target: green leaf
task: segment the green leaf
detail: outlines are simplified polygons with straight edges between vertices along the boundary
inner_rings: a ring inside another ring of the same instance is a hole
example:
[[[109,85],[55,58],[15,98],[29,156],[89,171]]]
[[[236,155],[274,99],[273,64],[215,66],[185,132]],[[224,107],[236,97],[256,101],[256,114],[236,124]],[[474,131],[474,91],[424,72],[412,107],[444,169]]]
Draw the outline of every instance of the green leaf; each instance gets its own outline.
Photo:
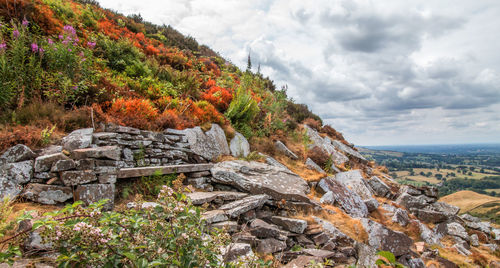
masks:
[[[394,254],[388,251],[381,251],[377,252],[377,254],[378,255],[385,258],[392,264],[396,263],[396,260]]]

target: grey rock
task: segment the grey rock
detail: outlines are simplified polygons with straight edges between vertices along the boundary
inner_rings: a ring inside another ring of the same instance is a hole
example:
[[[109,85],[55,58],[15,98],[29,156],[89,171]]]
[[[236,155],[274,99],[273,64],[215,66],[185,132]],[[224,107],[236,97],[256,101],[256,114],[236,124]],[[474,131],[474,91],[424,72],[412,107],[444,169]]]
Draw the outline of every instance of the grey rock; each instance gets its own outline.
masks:
[[[61,153],[63,149],[62,150],[62,146],[58,145],[51,145],[49,146],[44,148],[39,151],[38,156],[54,154],[59,153]]]
[[[206,221],[206,222],[210,224],[220,222],[226,221],[229,219],[224,210],[210,210],[212,211],[207,211],[202,214],[202,219]]]
[[[367,200],[372,198],[372,193],[367,186],[367,185],[364,179],[361,174],[360,170],[352,170],[350,171],[338,173],[335,176],[335,180],[341,182],[350,189],[359,195],[363,200]]]
[[[479,245],[479,239],[477,235],[478,234],[472,234],[470,237],[470,244],[475,247],[478,247]]]
[[[120,147],[116,146],[103,146],[101,147],[90,148],[80,149],[76,149],[71,152],[71,158],[77,160],[89,158],[98,158],[116,160],[120,160],[121,158],[121,151]]]
[[[424,222],[431,223],[440,223],[448,220],[452,215],[441,212],[425,209],[412,209],[411,211],[415,214],[418,219]]]
[[[447,233],[447,234],[459,237],[467,241],[471,240],[470,239],[464,227],[458,223],[456,222],[446,223]]]
[[[442,238],[442,235],[439,234],[430,229],[424,224],[420,222],[418,222],[418,224],[420,232],[420,236],[422,240],[426,243],[430,245],[441,245],[440,239]]]
[[[135,128],[122,126],[113,124],[107,124],[105,128],[105,131],[108,132],[113,132],[129,134],[134,135],[140,135],[141,133],[141,131],[140,130]]]
[[[248,194],[239,192],[213,191],[215,192],[192,192],[185,195],[191,199],[193,205],[200,205],[202,204],[211,202],[217,199],[219,199],[223,201],[227,201],[238,200],[244,198],[248,196]]]
[[[431,197],[436,198],[440,197],[439,196],[438,188],[434,186],[422,186],[421,189],[425,195]]]
[[[472,254],[472,253],[461,244],[457,243],[452,246],[452,248],[454,248],[461,254],[465,256],[468,256]]]
[[[31,183],[26,186],[22,196],[34,202],[40,203],[48,205],[52,205],[65,202],[73,197],[73,192],[71,187],[52,185],[39,184]]]
[[[320,263],[323,261],[322,258],[318,257],[302,255],[297,257],[282,267],[285,268],[303,268],[310,267],[315,263]]]
[[[96,174],[91,170],[77,170],[75,171],[65,171],[61,173],[61,179],[65,186],[73,186],[77,185],[84,184],[98,180]]]
[[[39,230],[30,233],[25,241],[23,245],[25,250],[30,251],[36,252],[53,250],[52,244],[50,242],[48,243],[43,243],[42,237],[41,236]]]
[[[62,139],[62,146],[64,150],[72,151],[72,150],[76,149],[89,148],[92,142],[92,135],[95,129],[91,128],[85,128],[87,129],[82,129],[76,130],[72,132],[67,136]]]
[[[213,160],[222,155],[229,155],[230,153],[229,146],[228,146],[224,132],[220,126],[216,124],[212,124],[211,129],[205,133],[203,131],[200,127],[193,128],[184,130],[187,140],[192,151],[197,154],[208,160]]]
[[[478,230],[487,234],[491,233],[491,226],[490,222],[486,222],[486,221],[481,222],[479,218],[472,216],[468,214],[464,214],[459,217],[464,221],[466,227],[473,229]]]
[[[362,224],[368,234],[368,244],[373,247],[380,250],[390,251],[396,256],[401,256],[410,252],[410,248],[413,244],[413,240],[405,234],[401,232],[394,231],[377,222],[367,219],[361,219]]]
[[[332,177],[322,178],[318,186],[332,198],[324,199],[326,195],[322,198],[325,203],[333,204],[336,202],[350,215],[354,217],[359,217],[363,218],[368,216],[368,209],[360,196],[356,193],[348,188],[342,183],[336,180]],[[329,191],[332,194],[328,194]]]
[[[111,132],[97,132],[99,133],[94,133],[92,134],[93,140],[107,140],[116,138],[118,135],[117,133]]]
[[[260,241],[256,250],[258,253],[265,254],[269,254],[282,251],[286,248],[286,243],[283,241],[278,240],[273,238],[268,238]]]
[[[35,158],[35,155],[33,151],[27,146],[22,144],[18,144],[6,150],[0,157],[0,164],[5,163],[11,163],[25,161],[27,160],[31,160]]]
[[[233,161],[227,161],[216,164],[211,170],[213,182],[230,185],[242,191],[254,194],[267,194],[275,200],[280,200],[301,201],[308,202],[309,198],[306,196],[310,189],[306,182],[299,176],[286,170],[266,164],[257,162],[249,162],[237,160]]]
[[[404,227],[404,226],[408,225],[410,219],[408,214],[407,211],[399,208],[397,208],[394,213],[393,217],[391,219],[392,222],[395,222]]]
[[[50,171],[53,172],[57,172],[70,170],[76,168],[76,162],[71,159],[67,159],[65,160],[59,160],[53,164],[53,165]]]
[[[456,215],[457,215],[460,210],[460,208],[456,206],[451,205],[443,202],[434,202],[425,208],[429,210],[441,212],[447,215],[449,215],[449,217]]]
[[[349,161],[349,158],[337,150],[332,143],[331,139],[327,137],[323,138],[321,137],[317,131],[313,129],[306,125],[304,125],[304,128],[312,143],[308,145],[309,149],[316,147],[318,147],[324,150],[331,156],[334,163],[338,165],[345,163]]]
[[[211,224],[211,227],[214,228],[221,230],[225,230],[226,232],[233,233],[239,231],[239,226],[237,222],[233,221],[222,221],[224,222],[219,222]]]
[[[280,141],[276,141],[275,144],[275,146],[276,150],[282,153],[286,156],[294,160],[297,160],[298,158],[298,156],[289,149],[284,143]]]
[[[416,208],[419,209],[423,208],[430,204],[434,202],[435,200],[431,198],[424,195],[415,196],[407,193],[403,193],[396,199],[396,203],[408,209]]]
[[[134,161],[134,154],[131,149],[127,148],[124,148],[123,151],[123,159],[126,161]]]
[[[75,201],[82,201],[85,205],[89,205],[102,200],[107,199],[108,201],[103,207],[104,210],[112,210],[114,206],[114,200],[115,188],[114,184],[90,184],[88,185],[78,185],[75,192]]]
[[[322,258],[323,259],[327,259],[333,257],[335,254],[335,252],[330,251],[326,250],[316,249],[303,249],[303,252],[309,255]]]
[[[0,169],[3,169],[3,172],[8,179],[15,182],[17,184],[24,184],[28,182],[32,179],[33,175],[33,169],[34,161],[32,160],[28,160],[26,161],[19,162],[13,163],[8,163],[2,166],[0,166]]]
[[[342,232],[331,223],[320,218],[313,216],[313,218],[318,225],[320,225],[323,230],[319,232],[327,235],[330,241],[334,242],[341,246],[351,246],[355,241],[351,238]]]
[[[275,238],[279,239],[282,234],[278,227],[274,225],[270,224],[267,223],[260,219],[254,219],[250,224],[250,233],[255,236],[259,238]]]
[[[4,173],[3,175],[0,169],[0,199],[2,200],[5,198],[9,198],[7,199],[12,200],[14,199],[21,193],[22,189],[22,185],[16,182],[18,181],[10,180]]]
[[[422,190],[419,189],[413,186],[409,185],[405,185],[401,186],[399,191],[400,193],[401,194],[406,193],[410,195],[417,196],[421,195],[423,194]]]
[[[230,243],[225,250],[224,259],[227,262],[231,262],[235,261],[240,258],[243,259],[250,257],[254,255],[250,244],[240,243]]]
[[[247,197],[240,200],[229,203],[222,206],[218,209],[226,211],[226,215],[227,215],[233,218],[237,217],[242,214],[250,210],[261,207],[269,198],[269,196],[268,196],[264,194],[260,195],[256,195]]]
[[[361,154],[350,147],[337,140],[332,140],[331,142],[333,146],[337,149],[362,161],[363,162],[367,162],[367,161]]]
[[[315,163],[312,159],[308,158],[307,158],[305,163],[306,167],[312,170],[315,170],[320,173],[326,173],[320,166]]]
[[[484,244],[482,245],[486,247],[490,250],[494,252],[498,250],[499,248],[500,247],[496,244]]]
[[[372,176],[371,179],[370,179],[366,181],[375,194],[376,195],[380,197],[385,197],[390,191],[390,187],[379,178],[375,176]]]
[[[356,242],[354,247],[355,247],[357,254],[358,258],[357,263],[356,263],[358,267],[377,267],[375,264],[378,258],[378,256],[376,253],[376,249],[372,247],[362,243]]]
[[[230,143],[230,147],[231,155],[235,157],[246,157],[249,155],[250,151],[250,146],[246,138],[241,134],[237,132],[236,132],[234,137],[231,139]]]
[[[60,160],[68,160],[69,158],[65,155],[61,153],[56,153],[54,154],[44,155],[40,156],[35,159],[34,170],[36,172],[40,172],[49,171],[52,167],[53,164]]]
[[[370,213],[376,210],[379,206],[379,205],[378,201],[374,198],[369,198],[371,199],[364,200],[364,202],[367,208]]]
[[[270,221],[277,225],[283,227],[284,229],[294,233],[302,234],[307,227],[307,223],[305,220],[295,219],[277,216],[273,216]]]
[[[288,167],[287,167],[275,159],[271,157],[261,153],[258,153],[265,158],[266,163],[272,166],[273,166],[284,169],[285,170],[289,172],[293,172],[289,170]]]

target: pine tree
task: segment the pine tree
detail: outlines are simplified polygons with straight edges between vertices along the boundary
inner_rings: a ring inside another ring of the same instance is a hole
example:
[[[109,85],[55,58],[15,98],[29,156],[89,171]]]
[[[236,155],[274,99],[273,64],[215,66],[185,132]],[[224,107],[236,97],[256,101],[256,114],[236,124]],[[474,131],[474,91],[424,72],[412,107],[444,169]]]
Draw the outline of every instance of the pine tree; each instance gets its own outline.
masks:
[[[252,67],[251,58],[250,52],[249,51],[247,63],[247,67],[246,71],[249,72],[250,72]]]

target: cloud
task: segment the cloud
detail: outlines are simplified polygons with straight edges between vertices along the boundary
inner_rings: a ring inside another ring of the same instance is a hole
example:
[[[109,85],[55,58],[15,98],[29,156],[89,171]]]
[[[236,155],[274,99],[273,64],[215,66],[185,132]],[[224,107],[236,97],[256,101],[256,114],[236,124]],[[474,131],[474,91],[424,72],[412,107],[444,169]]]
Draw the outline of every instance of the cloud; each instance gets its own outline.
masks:
[[[101,5],[129,14],[139,12],[147,20],[168,24],[208,45],[244,70],[250,50],[254,68],[260,63],[262,73],[275,81],[278,87],[287,84],[289,95],[298,102],[307,104],[326,121],[342,132],[351,142],[364,144],[463,142],[500,142],[497,134],[500,129],[500,55],[497,51],[500,36],[493,34],[500,26],[500,3],[494,0],[477,1],[455,0],[429,1],[424,0],[408,1],[393,0],[381,1],[353,0],[318,0],[312,3],[296,0],[258,0],[254,1],[226,0],[205,1],[201,0],[145,0],[140,3],[130,0],[101,0]]]

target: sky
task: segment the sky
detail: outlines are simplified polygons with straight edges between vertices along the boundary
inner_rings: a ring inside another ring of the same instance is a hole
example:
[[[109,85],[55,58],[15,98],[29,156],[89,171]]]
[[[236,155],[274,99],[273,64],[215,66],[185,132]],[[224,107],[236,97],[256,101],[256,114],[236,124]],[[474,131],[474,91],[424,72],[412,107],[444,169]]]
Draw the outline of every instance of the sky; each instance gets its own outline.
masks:
[[[274,80],[278,88],[288,84],[288,95],[298,103],[305,103],[328,124],[344,134],[347,140],[358,145],[500,143],[500,1],[494,0],[390,0],[378,1],[354,0],[350,1],[332,0],[249,0],[99,0],[100,5],[127,15],[139,13],[146,20],[158,24],[170,25],[186,35],[192,36],[201,44],[207,45],[244,70],[250,53],[254,69],[260,63],[262,73]]]

